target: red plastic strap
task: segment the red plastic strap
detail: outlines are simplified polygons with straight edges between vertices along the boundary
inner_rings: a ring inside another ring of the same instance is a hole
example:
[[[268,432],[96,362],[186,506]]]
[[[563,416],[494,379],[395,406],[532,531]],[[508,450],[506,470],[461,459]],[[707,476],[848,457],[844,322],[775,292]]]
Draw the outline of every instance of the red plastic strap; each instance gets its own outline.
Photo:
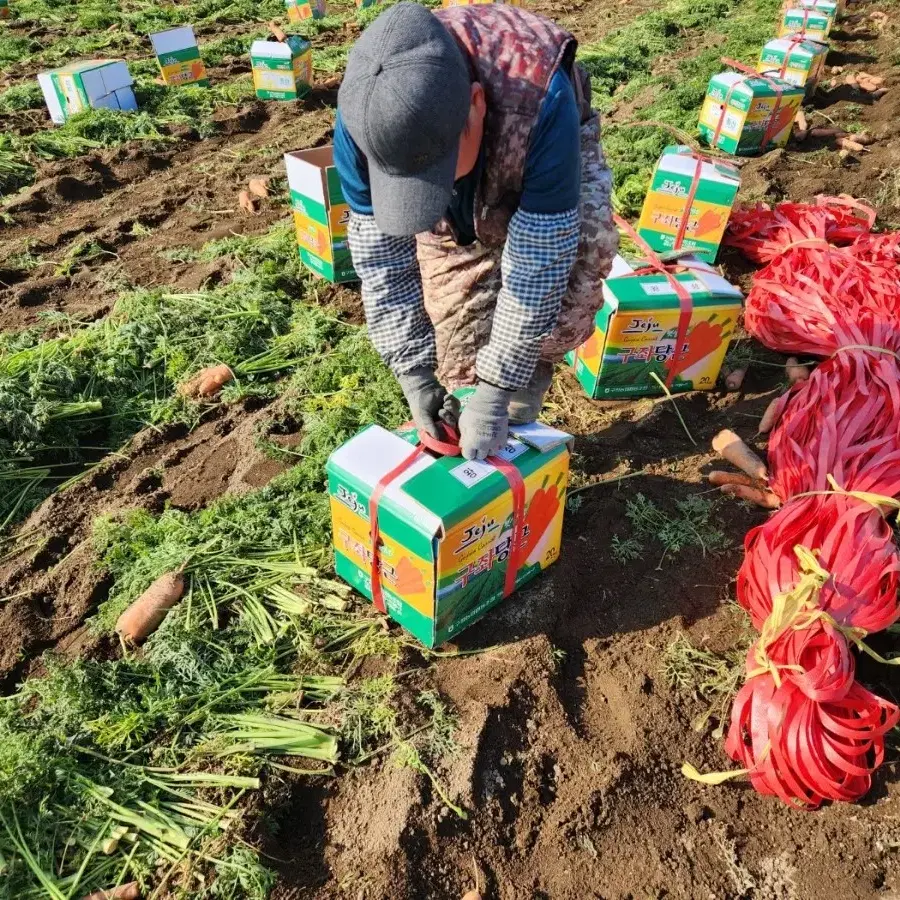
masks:
[[[760,151],[764,152],[773,133],[772,129],[777,123],[777,116],[783,97],[783,86],[770,76],[760,73],[751,67],[730,58],[722,57],[722,63],[742,73],[748,77],[755,77],[767,82],[775,92],[775,103],[760,145]],[[735,88],[746,79],[741,79],[728,90],[712,144],[715,148],[720,134],[728,102]]]
[[[687,195],[684,209],[674,243],[673,249],[678,250],[682,248],[685,236],[689,223],[693,204],[700,181],[703,163],[707,161],[712,162],[708,158],[693,152],[690,156],[696,160],[696,166],[691,185]]]
[[[624,219],[614,214],[613,218],[616,224],[638,247],[647,258],[648,264],[642,268],[650,268],[666,277],[679,300],[680,308],[679,322],[676,334],[676,344],[671,362],[667,368],[666,387],[670,387],[678,371],[678,363],[684,352],[683,348],[693,313],[693,301],[689,292],[674,276],[671,270],[690,271],[685,266],[670,266],[662,262],[660,258]],[[620,277],[635,277],[641,274],[640,269]]]
[[[779,77],[783,79],[786,73],[790,59],[790,55],[796,47],[803,43],[806,39],[803,35],[795,34],[789,38],[789,46],[785,53],[784,61],[779,71]]]
[[[443,429],[448,440],[442,442],[421,430],[417,431],[419,442],[404,459],[377,482],[369,501],[370,537],[372,552],[370,571],[373,604],[379,612],[386,613],[386,607],[381,579],[379,509],[380,501],[387,487],[410,468],[428,450],[441,456],[461,456],[458,431],[442,422]],[[485,460],[504,475],[511,491],[513,502],[513,527],[504,587],[504,598],[515,590],[517,576],[523,560],[519,559],[524,548],[525,496],[525,485],[519,470],[507,461],[497,456],[491,456]]]

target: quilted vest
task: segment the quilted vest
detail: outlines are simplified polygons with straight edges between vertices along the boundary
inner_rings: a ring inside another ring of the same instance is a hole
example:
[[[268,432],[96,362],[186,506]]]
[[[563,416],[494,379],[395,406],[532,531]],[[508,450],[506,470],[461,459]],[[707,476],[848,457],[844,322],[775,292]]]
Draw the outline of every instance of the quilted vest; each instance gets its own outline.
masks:
[[[570,71],[577,47],[574,37],[555,24],[535,14],[509,5],[492,4],[452,7],[436,11],[435,15],[455,38],[468,61],[473,79],[481,83],[485,91],[487,109],[482,147],[484,162],[480,183],[476,192],[474,215],[476,236],[483,245],[492,249],[505,243],[509,221],[519,206],[529,145],[550,81],[559,68]],[[435,232],[447,234],[450,226],[443,221]]]

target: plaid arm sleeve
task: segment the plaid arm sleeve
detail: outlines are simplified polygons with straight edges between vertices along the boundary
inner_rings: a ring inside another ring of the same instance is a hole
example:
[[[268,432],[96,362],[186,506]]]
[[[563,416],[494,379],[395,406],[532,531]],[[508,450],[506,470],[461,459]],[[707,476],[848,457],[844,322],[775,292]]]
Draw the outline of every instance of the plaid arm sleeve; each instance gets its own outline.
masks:
[[[526,212],[520,209],[512,217],[502,258],[502,287],[499,293],[489,341],[477,354],[477,373],[479,378],[499,387],[515,390],[526,386],[532,377],[544,340],[555,327],[577,252],[580,228],[578,209],[561,213],[543,214]]]
[[[361,281],[363,303],[370,338],[377,351],[395,374],[401,375],[423,366],[432,371],[436,368],[435,337],[433,327],[425,312],[420,271],[417,260],[415,238],[392,237],[382,233],[372,217],[351,212],[348,228],[348,240],[354,266]]]

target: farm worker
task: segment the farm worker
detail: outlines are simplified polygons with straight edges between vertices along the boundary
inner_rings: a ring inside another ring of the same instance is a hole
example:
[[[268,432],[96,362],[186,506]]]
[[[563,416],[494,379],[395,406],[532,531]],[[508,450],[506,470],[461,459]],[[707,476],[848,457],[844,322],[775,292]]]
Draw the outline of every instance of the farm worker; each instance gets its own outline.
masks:
[[[501,450],[510,426],[536,420],[551,382],[553,364],[591,335],[602,287],[618,245],[610,204],[611,178],[599,145],[599,115],[590,107],[590,82],[575,60],[576,41],[567,31],[536,15],[508,5],[472,5],[431,11],[415,3],[403,2],[383,12],[365,31],[351,51],[339,94],[333,157],[350,211],[348,238],[372,342],[398,379],[419,427],[438,437],[440,420],[459,425],[461,449],[467,459],[482,459]],[[462,385],[476,386],[462,412],[449,392]]]

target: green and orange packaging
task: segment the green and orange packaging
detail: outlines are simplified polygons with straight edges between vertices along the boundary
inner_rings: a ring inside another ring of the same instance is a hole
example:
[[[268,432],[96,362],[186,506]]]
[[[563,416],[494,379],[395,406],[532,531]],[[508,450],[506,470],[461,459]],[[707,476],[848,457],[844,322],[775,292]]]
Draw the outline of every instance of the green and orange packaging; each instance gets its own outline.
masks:
[[[11,18],[11,14],[9,6],[8,0],[0,0],[0,20]]]
[[[708,262],[714,262],[740,185],[740,170],[732,164],[695,154],[690,147],[674,145],[665,148],[655,168],[638,225],[638,233],[652,249],[660,253],[683,249],[693,251],[696,256]]]
[[[386,609],[390,616],[430,649],[462,632],[504,598],[512,546],[514,500],[508,477],[490,463],[422,453],[412,466],[387,486],[378,504],[380,579]],[[393,433],[373,424],[332,453],[327,465],[336,573],[368,599],[373,599],[370,501],[378,483],[410,455],[416,440],[415,431]],[[554,562],[559,556],[569,465],[571,436],[538,423],[513,429],[501,457],[518,472],[524,484],[525,502],[515,586],[520,588]]]
[[[795,0],[788,8],[783,10],[778,36],[782,37],[792,34],[802,34],[806,37],[821,42],[826,41],[838,16],[839,10],[838,4],[832,0]]]
[[[773,39],[764,44],[756,69],[762,74],[773,75],[799,87],[803,87],[808,98],[812,95],[823,73],[829,45],[796,34]]]
[[[204,63],[201,58],[192,26],[187,25],[152,34],[150,37],[157,59],[163,81],[168,85],[189,85],[210,86]]]
[[[805,89],[782,79],[745,72],[726,71],[711,77],[699,120],[699,132],[707,145],[734,155],[753,155],[784,146],[788,141],[793,123],[805,94]]]
[[[664,390],[657,379],[668,382],[682,312],[679,298],[668,277],[662,273],[645,269],[634,275],[631,266],[620,257],[616,257],[612,271],[603,286],[603,305],[596,315],[595,331],[585,343],[565,358],[574,368],[577,379],[590,398],[617,399],[660,395]],[[690,297],[692,309],[676,372],[669,385],[671,393],[710,389],[715,385],[741,309],[742,293],[707,264],[691,256],[678,260],[672,275],[685,289]]]
[[[257,40],[252,43],[250,53],[254,84],[257,97],[264,100],[299,100],[311,90],[312,80],[312,51],[310,43],[298,35],[289,35],[285,41],[267,40]]]
[[[285,154],[285,161],[300,258],[310,270],[335,284],[358,280],[353,266],[347,238],[349,207],[345,201],[337,171],[333,164],[333,147],[328,146]]]
[[[288,20],[293,23],[298,23],[308,19],[319,19],[324,18],[327,14],[326,0],[285,0],[285,4]]]

